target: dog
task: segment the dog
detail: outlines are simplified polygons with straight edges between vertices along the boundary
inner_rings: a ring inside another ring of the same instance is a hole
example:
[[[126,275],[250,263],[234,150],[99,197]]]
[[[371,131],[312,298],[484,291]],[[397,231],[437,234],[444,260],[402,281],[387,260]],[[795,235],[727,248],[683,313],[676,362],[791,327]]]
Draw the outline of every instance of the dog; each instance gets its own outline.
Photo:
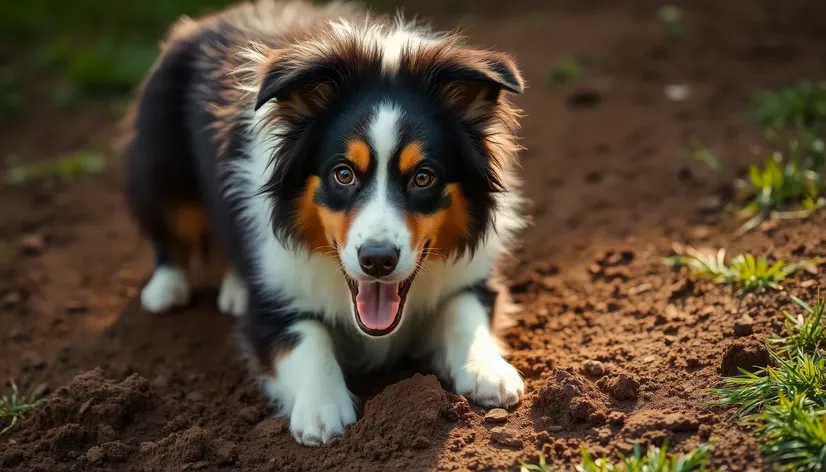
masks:
[[[289,419],[291,435],[302,445],[323,445],[357,420],[356,409],[344,377],[388,367],[403,358],[424,359],[451,389],[483,407],[511,407],[520,401],[525,387],[519,372],[506,361],[492,325],[508,295],[497,283],[500,265],[526,222],[517,169],[519,113],[509,96],[523,92],[524,81],[514,60],[507,54],[470,47],[455,33],[439,33],[400,17],[377,17],[349,3],[259,0],[198,19],[182,18],[170,29],[125,121],[124,154],[128,206],[143,234],[153,243],[156,269],[139,296],[145,310],[156,314],[188,304],[191,289],[186,270],[190,256],[208,246],[216,246],[228,265],[217,300],[221,311],[241,317],[237,323],[241,349],[249,356],[265,392]]]

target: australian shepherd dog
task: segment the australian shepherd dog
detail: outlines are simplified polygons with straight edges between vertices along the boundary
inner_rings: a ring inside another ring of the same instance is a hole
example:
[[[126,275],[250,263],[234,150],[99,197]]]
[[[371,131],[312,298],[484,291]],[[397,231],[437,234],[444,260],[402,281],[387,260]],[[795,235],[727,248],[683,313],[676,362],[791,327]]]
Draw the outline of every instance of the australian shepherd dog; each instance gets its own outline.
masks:
[[[423,359],[454,391],[485,407],[509,407],[519,402],[525,387],[518,371],[505,360],[492,323],[506,295],[496,282],[498,267],[524,222],[516,171],[518,111],[507,98],[525,85],[513,59],[505,54],[471,47],[455,34],[439,33],[400,18],[379,18],[345,2],[316,5],[306,1],[259,0],[199,19],[182,18],[171,28],[128,116],[124,138],[129,209],[154,248],[156,268],[140,296],[144,310],[158,314],[189,303],[191,289],[187,270],[189,257],[206,245],[217,247],[227,266],[217,301],[220,310],[237,316],[241,349],[249,356],[265,392],[288,418],[294,440],[306,445],[323,445],[357,419],[354,401],[344,377],[390,366],[402,358]]]

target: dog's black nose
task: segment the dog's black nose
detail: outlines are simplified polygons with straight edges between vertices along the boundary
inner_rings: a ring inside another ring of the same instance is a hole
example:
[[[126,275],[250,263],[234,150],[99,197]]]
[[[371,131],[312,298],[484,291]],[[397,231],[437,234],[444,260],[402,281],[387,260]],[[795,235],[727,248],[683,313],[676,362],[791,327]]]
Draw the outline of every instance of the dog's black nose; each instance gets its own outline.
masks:
[[[358,249],[358,257],[361,268],[367,274],[378,278],[386,276],[392,273],[395,269],[398,263],[399,255],[399,251],[396,247],[386,244],[366,244]]]

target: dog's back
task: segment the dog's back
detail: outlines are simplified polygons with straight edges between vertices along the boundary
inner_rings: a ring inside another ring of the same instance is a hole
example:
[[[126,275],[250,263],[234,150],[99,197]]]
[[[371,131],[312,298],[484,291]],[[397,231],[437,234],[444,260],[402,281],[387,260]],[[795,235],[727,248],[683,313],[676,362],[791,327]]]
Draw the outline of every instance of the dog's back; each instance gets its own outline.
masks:
[[[255,3],[245,3],[211,16],[195,20],[184,16],[171,28],[161,47],[161,53],[143,83],[134,107],[125,120],[124,143],[128,204],[141,229],[154,244],[158,264],[185,266],[193,252],[207,249],[216,235],[222,251],[233,252],[235,235],[225,233],[234,230],[225,224],[230,210],[223,205],[217,175],[220,156],[233,156],[233,148],[240,148],[238,126],[244,111],[235,79],[231,73],[243,65],[245,48],[253,44],[275,47],[312,33],[334,19],[364,17],[366,13],[354,5],[334,2],[321,6],[302,1],[261,0]],[[240,254],[226,254],[230,260],[240,259]]]

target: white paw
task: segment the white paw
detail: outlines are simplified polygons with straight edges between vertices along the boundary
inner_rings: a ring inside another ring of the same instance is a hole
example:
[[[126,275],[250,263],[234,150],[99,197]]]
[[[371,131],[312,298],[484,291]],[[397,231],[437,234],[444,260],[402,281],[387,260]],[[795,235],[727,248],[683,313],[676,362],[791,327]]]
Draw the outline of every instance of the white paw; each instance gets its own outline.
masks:
[[[471,362],[453,373],[456,393],[466,396],[478,405],[486,407],[501,407],[506,408],[518,404],[524,392],[524,383],[517,370],[501,357],[497,356],[489,356],[487,360]]]
[[[218,299],[218,304],[219,310],[223,313],[238,317],[242,316],[246,312],[248,305],[248,289],[244,280],[234,271],[230,271],[225,276],[222,283]]]
[[[304,388],[299,391],[290,418],[290,430],[296,441],[307,446],[319,446],[325,444],[331,439],[344,433],[345,426],[354,423],[357,419],[352,399],[346,388]]]
[[[143,308],[148,311],[156,314],[166,312],[173,308],[183,306],[189,302],[190,296],[190,289],[186,274],[179,269],[168,267],[159,267],[155,271],[151,279],[144,288],[141,294],[141,303]]]

